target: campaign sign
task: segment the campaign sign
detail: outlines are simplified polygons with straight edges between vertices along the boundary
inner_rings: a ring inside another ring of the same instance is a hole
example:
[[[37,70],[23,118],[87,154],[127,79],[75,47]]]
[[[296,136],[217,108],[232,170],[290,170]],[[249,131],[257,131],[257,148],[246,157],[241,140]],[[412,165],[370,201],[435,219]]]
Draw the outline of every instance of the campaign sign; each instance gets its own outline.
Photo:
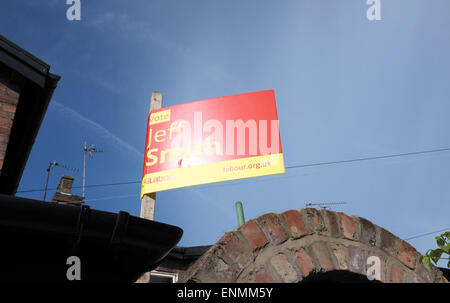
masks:
[[[276,108],[275,95],[273,90],[266,90],[257,92],[247,93],[203,100],[167,107],[152,111],[148,118],[141,195],[177,188],[196,185],[237,179],[284,173],[285,171],[280,138],[279,125]]]

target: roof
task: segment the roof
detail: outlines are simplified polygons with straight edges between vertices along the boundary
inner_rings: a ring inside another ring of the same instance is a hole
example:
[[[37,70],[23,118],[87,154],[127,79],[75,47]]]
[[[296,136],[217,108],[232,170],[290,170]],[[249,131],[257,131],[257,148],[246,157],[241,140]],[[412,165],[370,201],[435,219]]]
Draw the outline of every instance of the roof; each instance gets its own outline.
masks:
[[[0,34],[0,63],[16,73],[20,79],[20,89],[21,93],[17,106],[14,118],[8,145],[0,177],[0,193],[11,195],[16,193],[25,166],[44,116],[51,98],[61,76],[49,73],[50,66],[41,60],[7,39]]]
[[[2,62],[26,78],[32,81],[43,88],[52,84],[56,87],[56,83],[51,83],[59,80],[61,77],[49,73],[50,66],[30,53],[0,34],[0,61]]]

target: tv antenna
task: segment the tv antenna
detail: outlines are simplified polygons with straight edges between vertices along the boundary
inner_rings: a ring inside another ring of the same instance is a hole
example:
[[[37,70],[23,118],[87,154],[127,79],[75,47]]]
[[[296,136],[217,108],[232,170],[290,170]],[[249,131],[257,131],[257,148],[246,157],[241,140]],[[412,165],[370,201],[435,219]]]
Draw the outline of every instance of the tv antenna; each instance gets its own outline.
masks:
[[[96,148],[95,146],[91,144],[88,148],[87,146],[87,142],[84,142],[83,153],[84,151],[84,155],[83,174],[83,191],[82,196],[84,200],[85,198],[85,187],[86,169],[86,153],[89,153],[90,158],[93,158],[95,152],[103,152],[103,150],[101,149]]]
[[[47,175],[45,187],[43,201],[47,200],[46,199],[46,196],[48,184],[51,168],[58,166],[75,172],[78,172],[78,169],[69,167],[65,165],[59,163],[55,161],[51,162],[50,161],[48,168],[46,169],[47,173]]]
[[[340,205],[347,204],[347,202],[333,202],[329,203],[307,203],[306,202],[305,207],[314,206],[318,206],[322,209],[331,209],[330,205]]]

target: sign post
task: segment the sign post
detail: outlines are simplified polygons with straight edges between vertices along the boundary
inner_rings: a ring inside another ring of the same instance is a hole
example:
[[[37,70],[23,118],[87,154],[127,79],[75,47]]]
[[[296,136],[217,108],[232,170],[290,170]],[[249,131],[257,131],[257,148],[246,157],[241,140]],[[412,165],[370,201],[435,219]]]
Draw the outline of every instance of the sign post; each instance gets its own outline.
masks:
[[[156,192],[143,195],[141,199],[141,208],[140,217],[146,219],[150,220],[154,220],[155,209],[156,197]],[[162,105],[162,93],[156,91],[152,93],[150,104],[150,114],[154,110],[161,109]],[[145,272],[135,283],[150,283],[150,272]]]
[[[156,192],[146,194],[142,196],[141,203],[141,210],[140,217],[145,219],[154,220],[154,216],[156,199]],[[154,110],[156,110],[161,109],[162,105],[162,93],[154,91],[152,94],[150,105],[150,113]]]

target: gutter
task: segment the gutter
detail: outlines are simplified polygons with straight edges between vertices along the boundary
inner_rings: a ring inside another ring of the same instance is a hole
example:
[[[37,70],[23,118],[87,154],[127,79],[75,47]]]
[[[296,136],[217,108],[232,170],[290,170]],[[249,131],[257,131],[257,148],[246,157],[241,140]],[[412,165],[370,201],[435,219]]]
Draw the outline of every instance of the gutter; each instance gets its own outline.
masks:
[[[88,206],[70,206],[44,202],[36,200],[0,195],[0,239],[2,247],[0,251],[0,281],[10,282],[24,277],[24,272],[38,274],[37,282],[67,282],[66,273],[69,267],[66,263],[67,258],[71,256],[78,256],[81,261],[82,282],[134,282],[142,274],[156,268],[179,241],[183,232],[181,228],[132,216],[125,212],[113,213],[90,209]]]

